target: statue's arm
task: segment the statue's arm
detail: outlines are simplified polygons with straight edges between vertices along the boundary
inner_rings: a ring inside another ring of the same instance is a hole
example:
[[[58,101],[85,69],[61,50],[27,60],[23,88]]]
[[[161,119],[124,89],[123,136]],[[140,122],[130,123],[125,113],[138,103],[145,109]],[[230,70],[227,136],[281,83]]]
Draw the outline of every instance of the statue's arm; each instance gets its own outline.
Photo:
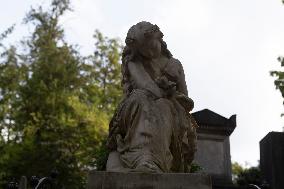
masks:
[[[157,85],[148,74],[145,70],[142,64],[138,62],[130,62],[132,61],[128,62],[128,66],[129,72],[137,87],[137,88],[144,89],[151,92],[152,93],[157,97],[160,98],[162,97],[162,94],[160,89]]]
[[[177,87],[177,91],[178,91],[188,96],[188,92],[186,83],[185,78],[185,76],[182,64],[179,62],[178,61],[180,68],[179,67],[180,76],[179,81]]]
[[[180,63],[179,74],[180,75],[179,80],[177,84],[177,92],[181,93],[183,94],[177,94],[176,98],[185,109],[189,112],[193,109],[194,105],[194,103],[192,99],[188,97],[187,85],[186,84],[184,72],[183,68],[180,62],[179,65]]]

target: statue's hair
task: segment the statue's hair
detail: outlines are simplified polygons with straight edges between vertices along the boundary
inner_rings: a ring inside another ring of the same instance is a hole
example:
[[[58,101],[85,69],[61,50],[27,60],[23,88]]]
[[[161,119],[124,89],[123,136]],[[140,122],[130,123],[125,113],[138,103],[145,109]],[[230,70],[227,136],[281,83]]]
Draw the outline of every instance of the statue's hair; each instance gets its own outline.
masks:
[[[140,54],[137,49],[137,41],[140,40],[139,35],[142,35],[146,37],[150,37],[150,36],[158,33],[158,36],[161,43],[161,53],[168,58],[172,58],[172,53],[168,50],[166,42],[163,39],[163,33],[162,33],[157,25],[154,25],[148,22],[142,21],[131,27],[128,32],[125,41],[126,45],[123,50],[122,57],[122,72],[123,78],[122,83],[124,90],[124,94],[129,94],[132,90],[132,88],[128,80],[129,76],[128,68],[127,67],[127,63],[130,61],[134,61],[138,59],[143,62],[143,58]]]
[[[136,58],[139,56],[139,52],[136,50],[135,42],[136,44],[139,39],[139,36],[137,35],[143,35],[148,37],[157,33],[159,34],[159,39],[161,43],[162,52],[166,57],[171,58],[172,56],[171,52],[168,50],[166,42],[163,39],[163,33],[162,33],[157,25],[154,25],[148,22],[142,21],[131,27],[128,32],[125,41],[126,45],[123,51],[122,56],[122,62],[130,61]]]

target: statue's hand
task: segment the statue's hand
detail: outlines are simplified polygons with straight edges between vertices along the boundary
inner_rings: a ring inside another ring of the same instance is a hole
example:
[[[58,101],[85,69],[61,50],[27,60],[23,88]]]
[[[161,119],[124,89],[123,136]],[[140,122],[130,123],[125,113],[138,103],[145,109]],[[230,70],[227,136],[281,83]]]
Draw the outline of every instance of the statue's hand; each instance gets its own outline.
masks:
[[[170,81],[170,85],[168,86],[170,86],[166,91],[166,96],[168,97],[172,97],[176,92],[176,83]]]
[[[155,81],[157,85],[158,85],[162,92],[164,97],[169,97],[174,95],[176,91],[176,83],[168,80],[167,77],[164,76],[157,78]]]

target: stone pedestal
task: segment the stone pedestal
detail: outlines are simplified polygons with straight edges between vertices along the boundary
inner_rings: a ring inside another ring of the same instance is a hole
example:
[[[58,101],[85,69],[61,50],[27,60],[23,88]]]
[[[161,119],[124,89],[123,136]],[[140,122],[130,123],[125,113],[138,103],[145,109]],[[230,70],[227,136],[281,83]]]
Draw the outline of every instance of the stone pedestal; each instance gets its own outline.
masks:
[[[265,180],[270,184],[270,188],[273,189],[283,189],[284,187],[284,132],[271,132],[265,136],[260,142],[260,164],[261,170]]]
[[[87,189],[212,189],[210,176],[203,174],[197,174],[175,173],[150,174],[148,173],[126,173],[110,172],[94,171],[89,172],[88,180]]]

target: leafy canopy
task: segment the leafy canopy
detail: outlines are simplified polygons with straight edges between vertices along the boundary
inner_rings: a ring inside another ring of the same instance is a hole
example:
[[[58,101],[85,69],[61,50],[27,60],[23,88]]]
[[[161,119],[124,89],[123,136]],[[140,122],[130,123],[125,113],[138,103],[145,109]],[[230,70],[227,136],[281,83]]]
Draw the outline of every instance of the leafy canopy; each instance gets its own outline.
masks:
[[[122,46],[119,40],[106,38],[97,30],[94,36],[95,43],[93,54],[87,57],[83,57],[78,50],[64,40],[64,30],[59,24],[59,20],[64,13],[70,9],[70,0],[53,0],[49,10],[45,10],[41,7],[36,9],[32,8],[24,20],[26,24],[34,24],[34,29],[30,37],[22,43],[23,52],[19,53],[17,49],[13,46],[6,48],[1,42],[12,31],[13,27],[4,32],[0,37],[1,57],[0,62],[0,154],[0,187],[4,187],[7,182],[13,178],[19,179],[23,174],[29,178],[33,175],[41,176],[48,176],[53,169],[57,169],[59,173],[59,186],[63,185],[67,188],[85,188],[86,174],[90,169],[102,169],[107,152],[103,146],[104,141],[107,134],[108,122],[121,98],[120,75],[120,58]]]

